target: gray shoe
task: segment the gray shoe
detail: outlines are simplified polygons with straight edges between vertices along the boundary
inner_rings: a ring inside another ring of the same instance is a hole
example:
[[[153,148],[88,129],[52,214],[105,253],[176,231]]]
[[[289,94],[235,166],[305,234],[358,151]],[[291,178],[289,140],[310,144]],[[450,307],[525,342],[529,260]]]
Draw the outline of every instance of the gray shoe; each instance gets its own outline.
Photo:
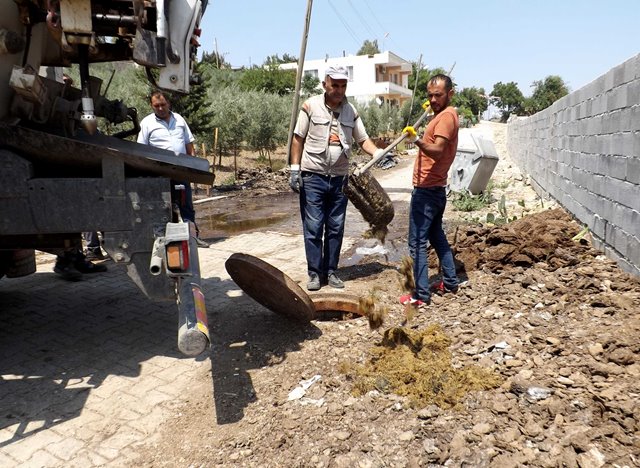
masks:
[[[320,289],[321,287],[319,275],[316,273],[310,273],[309,276],[309,280],[307,284],[307,290],[312,291],[316,291]]]
[[[328,279],[328,285],[334,288],[336,288],[341,289],[345,287],[344,282],[337,276],[335,272],[333,272],[329,274]]]

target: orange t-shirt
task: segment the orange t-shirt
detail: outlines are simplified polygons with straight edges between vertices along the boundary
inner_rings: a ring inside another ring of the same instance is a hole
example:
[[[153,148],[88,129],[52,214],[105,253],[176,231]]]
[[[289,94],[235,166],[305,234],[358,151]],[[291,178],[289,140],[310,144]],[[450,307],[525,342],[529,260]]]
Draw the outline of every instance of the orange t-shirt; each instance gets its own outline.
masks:
[[[422,188],[440,186],[446,186],[448,173],[450,167],[456,155],[458,140],[459,121],[457,112],[453,107],[449,106],[433,118],[429,123],[426,129],[423,137],[423,141],[428,144],[434,143],[437,136],[446,138],[448,142],[441,157],[436,160],[431,158],[420,150],[414,164],[413,181],[413,186]]]

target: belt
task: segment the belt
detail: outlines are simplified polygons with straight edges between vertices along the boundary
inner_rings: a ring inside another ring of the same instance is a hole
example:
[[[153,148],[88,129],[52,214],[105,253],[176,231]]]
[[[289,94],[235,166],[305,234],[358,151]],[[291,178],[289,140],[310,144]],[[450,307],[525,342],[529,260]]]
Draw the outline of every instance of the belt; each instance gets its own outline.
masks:
[[[443,190],[447,188],[444,186],[431,186],[429,187],[414,187],[414,189],[419,190],[423,190],[432,191]]]
[[[327,179],[342,177],[342,178],[347,177],[348,177],[348,175],[322,174],[314,172],[308,171],[301,171],[301,174],[310,174],[321,177]]]

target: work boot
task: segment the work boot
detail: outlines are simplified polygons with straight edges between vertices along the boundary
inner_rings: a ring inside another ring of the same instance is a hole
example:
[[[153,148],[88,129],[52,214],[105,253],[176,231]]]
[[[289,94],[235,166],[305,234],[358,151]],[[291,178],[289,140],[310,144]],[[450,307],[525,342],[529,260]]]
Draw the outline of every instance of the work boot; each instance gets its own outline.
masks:
[[[399,300],[400,304],[404,305],[408,305],[415,308],[422,308],[428,306],[430,303],[430,301],[424,301],[413,297],[412,294],[407,294],[400,296]]]
[[[63,279],[67,281],[78,281],[82,279],[82,273],[76,269],[70,259],[66,258],[66,256],[58,256],[54,268],[54,272],[58,275]]]
[[[92,273],[107,272],[107,267],[103,264],[95,264],[89,261],[84,255],[85,254],[78,253],[73,261],[73,267],[81,273]]]
[[[87,260],[103,260],[107,257],[103,254],[102,250],[98,247],[99,248],[88,248],[86,251],[85,256]]]
[[[320,279],[319,275],[316,273],[310,273],[309,276],[309,280],[307,284],[307,290],[312,291],[316,291],[320,289],[321,288]]]
[[[344,282],[337,276],[335,272],[331,272],[328,276],[328,285],[334,288],[341,289],[345,288]]]

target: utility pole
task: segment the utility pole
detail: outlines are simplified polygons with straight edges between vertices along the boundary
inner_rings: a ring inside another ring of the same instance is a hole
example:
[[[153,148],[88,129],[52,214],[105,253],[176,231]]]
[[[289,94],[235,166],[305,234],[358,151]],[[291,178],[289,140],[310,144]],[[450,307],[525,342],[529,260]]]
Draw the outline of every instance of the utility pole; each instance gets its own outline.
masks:
[[[217,38],[214,37],[214,41],[216,58],[216,65],[219,70],[220,68],[219,53],[218,51]]]
[[[313,0],[308,0],[305,20],[305,24],[302,37],[300,55],[298,60],[297,77],[294,95],[288,138],[287,149],[288,160],[290,164],[291,158],[290,152],[291,150],[291,145],[297,116],[300,96],[300,91],[303,72],[303,67],[305,59],[306,47],[309,29],[312,7]]]

